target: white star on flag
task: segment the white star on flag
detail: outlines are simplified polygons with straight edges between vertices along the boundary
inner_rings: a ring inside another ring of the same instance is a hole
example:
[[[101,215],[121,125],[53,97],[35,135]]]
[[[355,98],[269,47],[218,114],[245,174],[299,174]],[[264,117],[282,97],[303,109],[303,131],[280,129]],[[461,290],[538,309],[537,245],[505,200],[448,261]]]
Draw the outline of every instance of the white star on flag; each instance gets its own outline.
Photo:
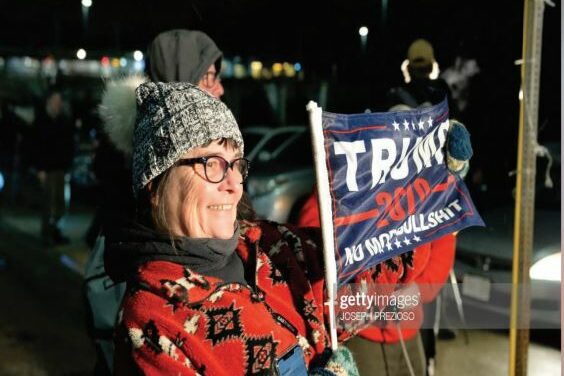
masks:
[[[421,241],[421,237],[420,239],[416,234],[413,238],[413,239],[415,242],[419,242]]]
[[[411,243],[409,239],[405,238],[404,238],[403,242],[407,245],[410,245]]]
[[[409,130],[409,124],[407,120],[404,120],[403,123],[405,130]]]
[[[393,250],[393,248],[390,242],[388,242],[386,246],[388,250]]]
[[[400,130],[399,127],[399,123],[398,123],[394,120],[392,124],[394,128],[394,130],[400,131],[398,130]]]
[[[413,130],[416,130],[416,124],[412,121],[411,120],[411,125]]]
[[[396,248],[401,248],[402,246],[401,242],[397,241],[399,240],[397,238],[396,241],[394,243],[396,246]]]
[[[424,121],[420,120],[419,119],[418,125],[419,129],[424,129],[424,123],[425,125]]]
[[[430,119],[426,122],[430,125],[427,126],[431,127],[433,123],[433,121],[431,117],[428,118]]]

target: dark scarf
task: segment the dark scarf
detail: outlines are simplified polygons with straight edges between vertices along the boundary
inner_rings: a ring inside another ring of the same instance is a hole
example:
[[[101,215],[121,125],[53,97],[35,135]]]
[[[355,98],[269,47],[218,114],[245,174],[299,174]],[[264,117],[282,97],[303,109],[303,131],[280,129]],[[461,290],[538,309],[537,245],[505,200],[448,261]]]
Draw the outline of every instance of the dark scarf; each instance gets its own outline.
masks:
[[[226,282],[233,282],[246,283],[244,276],[244,269],[242,261],[235,251],[240,233],[238,224],[231,239],[202,238],[192,238],[184,237],[175,240],[175,245],[179,252],[183,253],[185,265],[197,273],[222,279]]]
[[[172,240],[168,235],[157,233],[152,229],[136,223],[109,234],[106,240],[105,265],[106,269],[111,278],[116,282],[127,280],[135,276],[138,266],[148,261],[169,261],[183,265],[200,274],[219,278],[227,282],[233,282],[246,283],[244,275],[244,267],[242,261],[236,252],[240,231],[238,224],[231,239],[199,238],[177,237]]]

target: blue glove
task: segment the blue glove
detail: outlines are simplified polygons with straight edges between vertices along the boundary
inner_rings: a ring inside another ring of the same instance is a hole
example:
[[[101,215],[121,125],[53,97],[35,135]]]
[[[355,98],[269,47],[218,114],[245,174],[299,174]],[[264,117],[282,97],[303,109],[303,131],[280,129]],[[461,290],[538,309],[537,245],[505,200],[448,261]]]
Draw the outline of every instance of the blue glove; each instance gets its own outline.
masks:
[[[470,140],[470,134],[463,125],[455,120],[451,120],[451,124],[447,136],[447,165],[450,171],[458,175],[463,179],[469,168],[469,160],[472,156],[473,152]]]
[[[458,160],[468,160],[472,157],[473,153],[472,147],[470,139],[470,134],[467,130],[464,125],[460,123],[455,120],[451,120],[451,125],[448,132],[447,139],[448,139],[447,146],[447,150],[450,156]]]

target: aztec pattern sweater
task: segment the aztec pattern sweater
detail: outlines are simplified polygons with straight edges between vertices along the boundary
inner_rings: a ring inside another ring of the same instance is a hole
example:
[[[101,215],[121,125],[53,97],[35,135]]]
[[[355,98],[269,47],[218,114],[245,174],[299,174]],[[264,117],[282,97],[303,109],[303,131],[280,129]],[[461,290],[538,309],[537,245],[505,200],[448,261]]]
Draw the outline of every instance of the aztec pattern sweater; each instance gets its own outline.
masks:
[[[237,283],[225,283],[220,279],[199,274],[177,262],[156,260],[145,262],[139,266],[129,280],[116,333],[116,374],[132,374],[136,371],[148,375],[271,375],[275,359],[297,344],[302,347],[307,365],[312,366],[323,358],[329,346],[324,309],[324,271],[322,265],[322,254],[315,242],[302,231],[291,230],[285,226],[267,222],[241,223],[241,234],[236,251],[246,268],[254,268],[256,275],[254,286]]]

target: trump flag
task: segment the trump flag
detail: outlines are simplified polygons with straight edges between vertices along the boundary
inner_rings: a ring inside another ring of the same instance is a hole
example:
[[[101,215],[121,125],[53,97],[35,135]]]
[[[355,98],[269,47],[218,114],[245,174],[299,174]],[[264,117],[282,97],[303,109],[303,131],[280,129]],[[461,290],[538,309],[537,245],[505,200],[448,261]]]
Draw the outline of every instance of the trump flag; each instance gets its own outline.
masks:
[[[392,257],[409,251],[444,235],[475,225],[484,225],[461,178],[449,171],[447,167],[445,146],[449,127],[448,106],[446,100],[434,106],[410,111],[354,114],[350,115],[322,112],[320,108],[309,107],[312,128],[325,247],[330,254],[326,256],[326,266],[335,268],[335,276],[327,275],[338,287],[350,280],[358,273]]]

